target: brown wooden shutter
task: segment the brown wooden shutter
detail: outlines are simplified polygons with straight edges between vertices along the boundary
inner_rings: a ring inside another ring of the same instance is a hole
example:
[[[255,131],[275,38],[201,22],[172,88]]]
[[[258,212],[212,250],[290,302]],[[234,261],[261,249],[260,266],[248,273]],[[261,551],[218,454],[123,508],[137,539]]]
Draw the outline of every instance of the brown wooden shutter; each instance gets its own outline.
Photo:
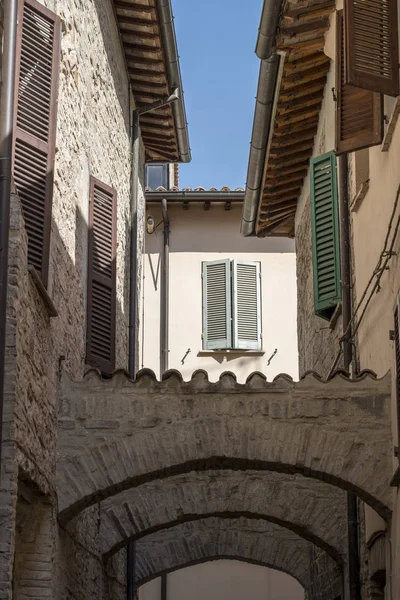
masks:
[[[104,374],[111,374],[115,368],[116,303],[116,246],[117,232],[116,191],[92,177],[90,185],[89,236],[88,269],[87,328],[87,350],[86,363],[99,368]]]
[[[345,0],[344,5],[346,48],[346,83],[373,91],[392,96],[399,96],[399,56],[397,0]]]
[[[382,98],[380,94],[345,84],[345,77],[343,11],[338,11],[337,17],[336,62],[336,86],[337,94],[336,117],[336,150],[338,154],[357,150],[375,145],[380,144],[383,138],[383,117]]]
[[[28,260],[36,269],[42,280],[46,285],[48,272],[55,145],[57,99],[60,44],[60,22],[59,17],[34,0],[25,0],[20,3],[19,13],[16,70],[16,111],[13,164],[13,175],[20,198],[28,237]]]

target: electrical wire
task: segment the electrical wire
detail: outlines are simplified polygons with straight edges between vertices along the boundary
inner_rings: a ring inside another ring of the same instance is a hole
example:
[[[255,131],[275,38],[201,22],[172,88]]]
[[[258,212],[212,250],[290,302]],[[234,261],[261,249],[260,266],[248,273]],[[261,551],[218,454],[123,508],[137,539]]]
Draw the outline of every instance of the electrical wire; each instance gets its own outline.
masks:
[[[392,231],[396,213],[398,208],[400,197],[400,184],[397,190],[396,198],[389,223],[383,249],[379,257],[378,262],[354,311],[347,328],[338,342],[342,344],[343,340],[350,331],[352,331],[349,341],[354,345],[354,339],[357,333],[371,301],[375,294],[381,290],[380,284],[383,274],[387,270],[389,262],[395,254],[394,247],[400,228],[400,215],[398,216],[391,242],[389,245],[390,235]],[[343,353],[343,349],[341,348],[331,368],[328,378],[333,374]],[[365,305],[362,310],[353,331],[351,329],[356,320],[358,313],[367,297]]]

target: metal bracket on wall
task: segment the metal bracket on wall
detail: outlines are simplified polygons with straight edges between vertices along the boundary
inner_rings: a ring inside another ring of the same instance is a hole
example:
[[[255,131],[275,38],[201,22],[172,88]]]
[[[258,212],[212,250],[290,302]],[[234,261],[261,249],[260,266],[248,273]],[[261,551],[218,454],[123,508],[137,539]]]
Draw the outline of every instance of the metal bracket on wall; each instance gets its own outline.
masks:
[[[181,359],[181,364],[184,365],[186,359],[189,354],[190,352],[191,354],[191,350],[189,347],[185,354],[182,360]]]

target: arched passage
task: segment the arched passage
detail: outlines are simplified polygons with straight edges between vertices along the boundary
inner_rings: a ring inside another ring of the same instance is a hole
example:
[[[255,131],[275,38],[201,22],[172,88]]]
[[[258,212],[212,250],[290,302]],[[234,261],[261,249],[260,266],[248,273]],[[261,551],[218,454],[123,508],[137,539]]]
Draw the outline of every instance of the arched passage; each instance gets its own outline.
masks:
[[[141,585],[161,575],[187,566],[221,558],[229,558],[242,560],[280,570],[292,576],[307,590],[310,585],[310,566],[311,544],[295,534],[270,523],[264,523],[261,529],[246,518],[229,520],[216,518],[210,518],[192,523],[185,523],[168,530],[164,530],[141,539],[136,545],[136,569],[137,585]],[[339,585],[341,580],[341,569],[332,559],[327,559],[329,566]]]
[[[213,471],[202,473],[192,473],[173,477],[164,480],[151,482],[111,497],[101,503],[100,535],[103,555],[110,556],[131,541],[136,541],[147,535],[187,522],[199,520],[212,516],[223,518],[245,517],[255,521],[268,521],[289,529],[320,547],[337,560],[342,560],[346,554],[346,514],[345,493],[336,487],[314,480],[271,472],[242,472]]]
[[[212,560],[177,570],[164,576],[167,580],[167,597],[176,600],[188,600],[188,590],[190,590],[190,600],[219,600],[223,599],[238,600],[248,599],[253,600],[304,600],[304,588],[292,577],[282,572],[258,565],[253,565],[246,562],[227,559]],[[138,590],[139,600],[159,600],[162,586],[161,577],[141,586]]]
[[[65,522],[90,505],[122,491],[150,481],[188,472],[218,469],[241,470],[267,470],[285,473],[297,473],[324,481],[355,493],[386,519],[390,518],[391,494],[391,432],[389,415],[390,377],[378,380],[367,374],[353,381],[339,375],[324,383],[312,375],[296,384],[282,376],[268,385],[260,375],[254,374],[245,386],[237,384],[232,374],[223,374],[218,383],[210,383],[203,372],[197,372],[187,384],[175,373],[169,373],[163,382],[157,382],[153,374],[144,370],[134,383],[118,372],[111,380],[102,380],[98,373],[91,371],[82,382],[72,382],[64,376],[61,387],[58,477],[58,494],[61,520]]]

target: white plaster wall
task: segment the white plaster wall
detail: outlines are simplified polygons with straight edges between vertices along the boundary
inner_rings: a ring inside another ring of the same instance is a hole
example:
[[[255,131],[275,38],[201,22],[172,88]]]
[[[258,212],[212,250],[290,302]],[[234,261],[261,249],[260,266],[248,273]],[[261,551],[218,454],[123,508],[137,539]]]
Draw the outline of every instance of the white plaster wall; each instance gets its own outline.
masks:
[[[170,244],[170,270],[169,369],[179,369],[187,381],[196,369],[205,369],[209,374],[210,380],[216,381],[221,373],[228,370],[236,374],[239,382],[244,382],[249,374],[256,370],[265,373],[270,381],[279,373],[286,372],[296,379],[298,374],[295,255],[292,241],[287,239],[269,239],[243,238],[239,232],[241,205],[226,212],[223,205],[212,205],[211,211],[204,211],[202,206],[191,206],[189,210],[183,210],[181,206],[171,206],[169,210],[171,231]],[[202,355],[202,290],[201,269],[202,261],[210,261],[224,258],[261,262],[262,282],[262,315],[263,353],[253,354],[226,352]],[[147,235],[144,259],[144,295],[142,299],[141,366],[153,369],[159,376],[160,336],[160,283],[163,242],[162,225],[155,234]],[[146,208],[158,224],[161,220],[160,208],[153,204]],[[267,363],[276,348],[278,352],[268,368]],[[189,347],[191,351],[182,366],[182,360]]]
[[[288,575],[263,567],[248,564],[237,561],[220,560],[220,561],[210,562],[180,570],[167,576],[167,600],[218,600],[304,600],[304,591],[298,582]],[[160,600],[161,585],[160,578],[143,586],[139,591],[139,600]]]

